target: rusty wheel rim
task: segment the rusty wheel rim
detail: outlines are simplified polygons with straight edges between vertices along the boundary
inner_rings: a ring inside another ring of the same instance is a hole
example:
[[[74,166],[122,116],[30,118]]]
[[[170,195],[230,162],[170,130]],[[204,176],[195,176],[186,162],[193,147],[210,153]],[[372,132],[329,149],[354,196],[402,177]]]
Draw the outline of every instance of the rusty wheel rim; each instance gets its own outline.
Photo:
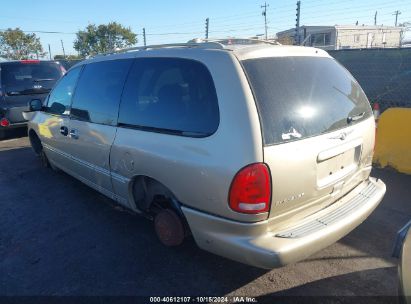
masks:
[[[173,210],[169,209],[164,209],[157,214],[154,220],[154,224],[156,233],[159,239],[164,245],[169,246],[176,246],[180,245],[183,241],[185,236],[183,224],[180,218]]]

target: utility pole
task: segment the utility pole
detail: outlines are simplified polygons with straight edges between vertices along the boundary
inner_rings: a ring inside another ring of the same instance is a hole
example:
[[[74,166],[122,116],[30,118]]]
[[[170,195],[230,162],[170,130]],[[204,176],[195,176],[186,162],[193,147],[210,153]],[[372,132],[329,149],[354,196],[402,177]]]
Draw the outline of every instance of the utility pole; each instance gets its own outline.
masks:
[[[374,20],[374,25],[377,25],[377,12],[378,14],[377,10],[375,13]]]
[[[301,2],[299,1],[297,1],[296,15],[296,19],[295,36],[295,44],[299,45],[300,43],[300,8]]]
[[[64,47],[63,40],[61,40],[61,42],[63,54],[64,59],[66,59],[66,56]]]
[[[146,32],[144,27],[143,29],[143,38],[144,46],[146,46]]]
[[[269,7],[269,6],[265,1],[264,5],[260,5],[262,6],[260,7],[264,9],[262,13],[263,17],[264,15],[265,31],[265,40],[268,40],[267,25],[267,7]]]
[[[206,18],[205,29],[205,39],[208,39],[209,37],[209,18]]]
[[[49,55],[49,59],[52,60],[52,57],[50,44],[48,44]]]
[[[397,28],[398,16],[399,15],[402,13],[398,10],[397,10],[392,14],[395,15],[395,25]]]
[[[108,35],[108,48],[110,52],[113,52],[114,50],[114,46],[112,44],[112,40],[110,32]]]

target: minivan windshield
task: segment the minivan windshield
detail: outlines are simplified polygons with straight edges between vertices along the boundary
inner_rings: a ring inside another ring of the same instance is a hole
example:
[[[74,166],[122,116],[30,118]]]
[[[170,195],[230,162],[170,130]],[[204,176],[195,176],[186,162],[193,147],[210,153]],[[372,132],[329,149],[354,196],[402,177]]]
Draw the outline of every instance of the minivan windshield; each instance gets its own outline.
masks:
[[[25,62],[15,62],[1,63],[1,86],[5,88],[8,95],[18,95],[49,92],[56,82],[63,74],[64,68],[56,62],[29,61]]]
[[[367,98],[359,85],[349,72],[333,59],[325,57],[307,57],[275,57],[250,59],[242,61],[246,73],[255,97],[260,117],[265,145],[277,144],[306,138],[333,131],[361,121],[371,116],[372,112]]]

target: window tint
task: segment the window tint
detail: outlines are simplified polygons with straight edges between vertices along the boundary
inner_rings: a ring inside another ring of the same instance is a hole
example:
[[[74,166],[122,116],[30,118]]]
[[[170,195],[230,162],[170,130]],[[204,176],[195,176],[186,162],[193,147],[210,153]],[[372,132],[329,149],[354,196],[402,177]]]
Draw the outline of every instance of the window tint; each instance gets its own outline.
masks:
[[[1,86],[6,87],[7,92],[18,92],[21,94],[32,94],[33,86],[37,86],[36,91],[38,93],[48,93],[58,80],[62,77],[64,69],[62,66],[55,62],[41,61],[36,62],[12,62],[2,63],[0,71],[1,73]]]
[[[73,100],[71,112],[72,118],[101,124],[113,125],[117,124],[118,108],[125,80],[129,69],[132,63],[132,59],[125,59],[123,60],[115,60],[93,63],[86,65],[80,77]]]
[[[81,70],[81,66],[71,70],[60,80],[56,86],[51,92],[48,99],[47,108],[47,112],[62,115],[60,114],[68,115],[70,107],[72,96],[73,95],[76,83]]]
[[[371,110],[368,100],[359,85],[351,75],[333,59],[329,58],[307,57],[280,57],[276,58],[264,58],[245,60],[243,64],[255,96],[263,131],[264,144],[279,143],[306,138],[339,129],[355,123],[371,116]]]
[[[311,46],[326,46],[330,45],[331,41],[331,34],[329,33],[315,33],[317,34],[312,34],[310,40],[311,38]]]
[[[119,121],[119,126],[134,127],[145,130],[161,132],[187,136],[201,137],[210,135],[216,131],[219,123],[219,115],[217,97],[212,77],[206,67],[197,61],[174,58],[146,58],[142,59],[136,59],[125,86],[120,108]]]

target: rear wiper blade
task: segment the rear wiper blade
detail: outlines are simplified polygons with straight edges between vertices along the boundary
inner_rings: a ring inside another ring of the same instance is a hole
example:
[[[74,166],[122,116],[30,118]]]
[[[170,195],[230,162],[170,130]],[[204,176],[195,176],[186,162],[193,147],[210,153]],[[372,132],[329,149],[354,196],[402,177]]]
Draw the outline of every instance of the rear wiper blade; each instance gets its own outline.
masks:
[[[360,119],[364,117],[365,113],[366,112],[363,112],[356,115],[350,116],[347,117],[347,122],[348,124],[354,121],[360,120]]]
[[[33,79],[33,82],[50,81],[52,81],[56,79],[50,78],[44,78],[42,79]]]
[[[10,91],[5,93],[8,95],[11,96],[17,95],[21,95],[21,92],[17,91]]]

